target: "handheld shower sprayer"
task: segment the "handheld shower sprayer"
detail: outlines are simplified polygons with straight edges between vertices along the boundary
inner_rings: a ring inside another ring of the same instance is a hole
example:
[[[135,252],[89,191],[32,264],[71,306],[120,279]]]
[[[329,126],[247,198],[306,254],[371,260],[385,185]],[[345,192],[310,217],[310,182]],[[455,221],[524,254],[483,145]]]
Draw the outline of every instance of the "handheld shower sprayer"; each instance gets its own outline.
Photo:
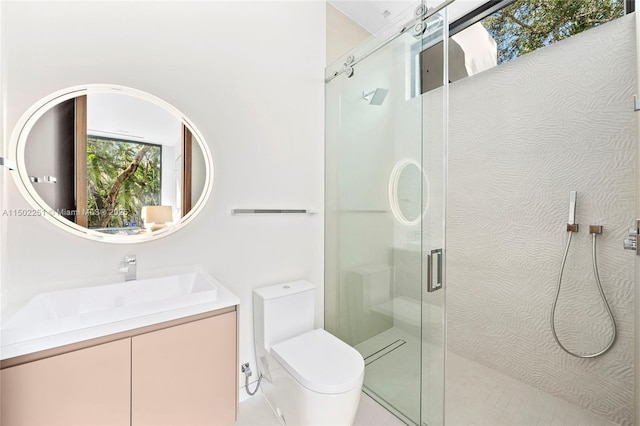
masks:
[[[602,234],[602,225],[589,225],[589,232],[592,237],[592,265],[595,282],[602,301],[610,320],[612,329],[611,338],[603,349],[596,352],[585,354],[580,354],[572,351],[562,344],[557,334],[555,326],[555,313],[561,289],[562,281],[568,254],[572,239],[573,233],[578,233],[578,224],[575,223],[575,218],[577,198],[577,191],[570,191],[569,210],[569,217],[567,227],[568,236],[560,268],[555,295],[552,306],[550,320],[551,331],[556,342],[561,349],[570,355],[579,358],[593,358],[602,355],[612,347],[617,335],[616,322],[603,290],[597,266],[596,241],[596,236]]]
[[[568,224],[571,225],[575,225],[576,201],[577,203],[577,191],[570,191],[569,212],[569,217]]]
[[[567,224],[567,232],[578,232],[578,224],[576,224],[575,219],[577,199],[577,191],[570,191],[569,210],[569,216]]]

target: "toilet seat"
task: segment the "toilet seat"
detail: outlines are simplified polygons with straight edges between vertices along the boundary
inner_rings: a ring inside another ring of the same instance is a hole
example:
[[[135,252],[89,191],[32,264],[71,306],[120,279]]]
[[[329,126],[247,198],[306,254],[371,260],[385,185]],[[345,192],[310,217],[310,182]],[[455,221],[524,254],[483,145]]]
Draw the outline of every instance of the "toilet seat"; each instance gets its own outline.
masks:
[[[361,385],[364,372],[364,360],[359,352],[336,337],[322,329],[317,329],[294,337],[272,346],[270,351],[273,357],[303,386],[312,391],[325,394],[336,394],[349,391]]]

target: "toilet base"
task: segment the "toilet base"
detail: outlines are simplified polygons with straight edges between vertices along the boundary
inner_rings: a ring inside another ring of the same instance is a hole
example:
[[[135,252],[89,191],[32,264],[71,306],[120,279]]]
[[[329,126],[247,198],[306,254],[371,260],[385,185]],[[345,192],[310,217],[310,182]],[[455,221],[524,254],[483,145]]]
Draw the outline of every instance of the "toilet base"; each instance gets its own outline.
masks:
[[[271,370],[272,381],[264,379],[261,386],[267,400],[282,423],[291,426],[349,425],[353,424],[361,396],[362,380],[360,385],[350,391],[338,394],[322,394],[311,391],[301,385],[281,367]]]

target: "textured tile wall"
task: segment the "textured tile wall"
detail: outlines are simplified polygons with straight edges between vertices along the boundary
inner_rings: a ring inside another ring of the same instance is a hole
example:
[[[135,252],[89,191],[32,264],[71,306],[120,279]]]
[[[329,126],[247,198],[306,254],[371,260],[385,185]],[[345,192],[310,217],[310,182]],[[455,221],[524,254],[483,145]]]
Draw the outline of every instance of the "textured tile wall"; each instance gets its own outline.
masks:
[[[633,423],[633,287],[634,255],[621,247],[628,226],[633,224],[635,204],[636,118],[631,106],[635,83],[635,18],[627,16],[451,85],[447,233],[447,325],[448,349],[626,426]],[[611,330],[592,277],[589,224],[603,225],[604,232],[597,242],[601,281],[618,323],[618,338],[613,349],[599,358],[583,360],[569,356],[556,345],[549,326],[550,312],[565,241],[569,191],[578,190],[577,222],[582,226],[570,249],[557,314],[557,329],[566,346],[577,351],[596,351],[605,344]]]

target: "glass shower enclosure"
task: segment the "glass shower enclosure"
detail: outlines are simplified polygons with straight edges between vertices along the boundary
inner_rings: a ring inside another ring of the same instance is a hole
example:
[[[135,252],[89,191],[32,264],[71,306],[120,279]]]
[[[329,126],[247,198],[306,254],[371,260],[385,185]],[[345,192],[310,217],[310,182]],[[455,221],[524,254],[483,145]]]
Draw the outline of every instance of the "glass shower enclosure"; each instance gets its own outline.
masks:
[[[366,360],[364,392],[408,424],[436,426],[443,424],[444,396],[444,201],[447,100],[448,85],[446,59],[448,41],[445,9],[435,12],[420,6],[406,30],[387,37],[375,35],[327,69],[326,98],[326,159],[325,328],[358,350]],[[427,63],[420,63],[420,52],[432,49]]]
[[[540,425],[567,424],[625,426],[637,423],[636,337],[637,323],[637,253],[631,249],[638,234],[638,99],[637,57],[638,19],[630,2],[576,2],[571,5],[591,5],[600,18],[589,18],[590,26],[573,25],[591,11],[563,9],[561,22],[577,31],[527,51],[512,48],[530,35],[508,32],[503,17],[530,12],[544,24],[559,23],[538,13],[545,6],[567,5],[563,0],[516,0],[460,14],[460,7],[431,12],[420,11],[385,34],[376,34],[326,70],[326,179],[325,328],[359,350],[366,363],[364,391],[409,425]],[[446,262],[446,329],[443,273]],[[444,394],[445,354],[447,386]],[[445,238],[445,191],[447,203]]]

